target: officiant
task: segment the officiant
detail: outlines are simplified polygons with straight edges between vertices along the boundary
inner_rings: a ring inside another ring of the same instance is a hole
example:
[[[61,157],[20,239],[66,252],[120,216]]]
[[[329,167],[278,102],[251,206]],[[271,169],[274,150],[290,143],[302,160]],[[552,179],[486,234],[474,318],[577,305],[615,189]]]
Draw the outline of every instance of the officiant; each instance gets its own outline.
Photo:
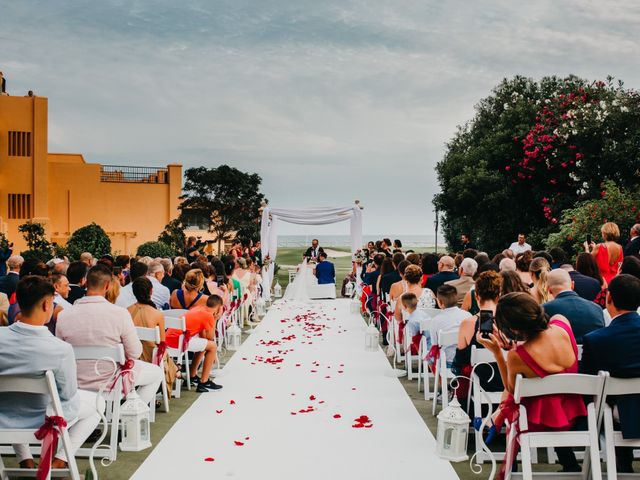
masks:
[[[319,246],[319,241],[318,239],[314,239],[313,238],[311,247],[308,248],[305,253],[304,256],[307,260],[317,260],[319,256],[321,253],[325,253],[322,247]]]

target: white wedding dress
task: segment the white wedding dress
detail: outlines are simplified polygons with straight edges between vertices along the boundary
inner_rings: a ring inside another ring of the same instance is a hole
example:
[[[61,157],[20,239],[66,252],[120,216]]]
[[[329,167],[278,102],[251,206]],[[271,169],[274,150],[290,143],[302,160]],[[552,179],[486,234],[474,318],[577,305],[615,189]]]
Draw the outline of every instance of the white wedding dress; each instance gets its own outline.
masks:
[[[298,268],[298,272],[292,283],[287,286],[284,296],[284,300],[289,300],[301,303],[309,303],[311,299],[307,290],[307,285],[309,282],[308,276],[313,275],[312,270],[307,265],[307,261],[306,258]]]

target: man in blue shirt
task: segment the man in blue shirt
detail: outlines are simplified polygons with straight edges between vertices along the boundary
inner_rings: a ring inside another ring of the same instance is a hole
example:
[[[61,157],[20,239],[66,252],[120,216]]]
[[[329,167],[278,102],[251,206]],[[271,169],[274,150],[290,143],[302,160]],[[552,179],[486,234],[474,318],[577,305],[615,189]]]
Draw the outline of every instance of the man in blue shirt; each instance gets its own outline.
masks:
[[[54,308],[53,303],[55,291],[51,283],[39,276],[27,276],[18,283],[16,293],[21,312],[20,321],[0,330],[0,375],[18,375],[39,376],[50,370],[54,375],[65,418],[68,424],[69,436],[74,453],[98,425],[100,418],[96,405],[97,398],[96,393],[78,390],[75,358],[71,345],[53,336],[45,325],[50,320]],[[44,395],[13,393],[4,393],[0,398],[0,428],[38,428],[44,423],[49,397]],[[22,468],[34,468],[34,462],[27,445],[15,444],[14,448],[18,460]],[[66,468],[67,464],[65,453],[60,447],[52,463],[52,469]],[[100,405],[104,410],[104,402],[100,396]]]
[[[315,274],[318,280],[318,284],[335,284],[335,269],[333,263],[328,261],[326,253],[321,252],[318,257],[318,263],[315,269]]]

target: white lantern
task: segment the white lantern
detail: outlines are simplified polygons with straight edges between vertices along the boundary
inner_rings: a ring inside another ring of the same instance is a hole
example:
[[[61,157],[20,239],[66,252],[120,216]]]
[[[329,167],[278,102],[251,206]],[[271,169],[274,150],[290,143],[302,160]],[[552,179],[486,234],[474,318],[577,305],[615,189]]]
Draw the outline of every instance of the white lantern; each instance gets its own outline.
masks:
[[[120,419],[122,426],[122,440],[119,445],[122,451],[141,451],[147,448],[151,447],[150,434],[150,413],[149,406],[142,401],[134,389],[128,394],[125,402],[120,408]]]
[[[354,292],[354,283],[352,282],[348,282],[345,287],[345,296],[349,298],[350,298],[353,296]]]
[[[227,335],[227,346],[228,350],[232,351],[236,351],[240,348],[241,342],[241,331],[238,325],[234,321],[226,331]]]
[[[470,419],[463,409],[455,396],[451,402],[438,415],[436,454],[442,458],[454,462],[466,461],[468,458],[467,453],[467,444]]]
[[[282,296],[282,288],[278,281],[274,287],[274,296],[277,298],[281,298]]]
[[[365,332],[365,351],[371,352],[375,352],[378,350],[379,342],[379,332],[373,323],[370,323]]]
[[[266,304],[265,300],[261,297],[258,297],[258,298],[255,303],[255,310],[258,317],[261,318],[265,316],[266,312]]]

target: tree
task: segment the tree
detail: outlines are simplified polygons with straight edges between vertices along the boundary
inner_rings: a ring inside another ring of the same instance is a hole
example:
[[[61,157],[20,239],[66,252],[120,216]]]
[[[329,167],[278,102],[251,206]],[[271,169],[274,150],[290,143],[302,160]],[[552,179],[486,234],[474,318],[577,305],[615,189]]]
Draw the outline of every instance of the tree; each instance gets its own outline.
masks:
[[[543,246],[547,237],[558,230],[558,222],[563,210],[571,208],[578,202],[599,198],[601,182],[606,179],[614,180],[624,189],[633,188],[640,176],[640,95],[609,78],[604,82],[588,82],[573,75],[565,78],[545,77],[538,82],[518,76],[500,83],[488,97],[479,102],[473,119],[460,128],[447,145],[444,158],[436,167],[441,190],[434,198],[434,205],[444,214],[443,227],[449,245],[457,249],[459,233],[469,231],[480,248],[491,252],[500,251],[511,243],[519,232],[527,233],[529,242],[536,248]]]
[[[216,168],[197,167],[185,170],[185,184],[183,190],[182,202],[180,207],[182,214],[188,213],[198,215],[208,219],[210,232],[214,233],[220,250],[222,242],[231,239],[234,232],[241,241],[257,238],[259,232],[260,218],[259,210],[264,197],[259,191],[262,180],[258,174],[246,173],[224,164]]]
[[[46,237],[46,232],[43,224],[35,222],[27,222],[18,226],[18,230],[23,236],[29,249],[20,253],[26,259],[35,258],[44,262],[48,261],[52,256],[52,245]]]
[[[167,224],[159,236],[158,241],[163,243],[170,247],[173,252],[171,256],[182,255],[184,251],[186,238],[185,236],[183,223],[180,218],[176,218]]]
[[[147,256],[153,258],[162,258],[171,257],[175,255],[174,250],[168,245],[161,241],[150,241],[142,244],[138,247],[137,252],[137,256]]]
[[[110,239],[104,230],[100,226],[95,223],[91,223],[73,232],[67,243],[66,247],[71,257],[77,260],[83,252],[88,252],[97,258],[111,253],[111,243]]]

